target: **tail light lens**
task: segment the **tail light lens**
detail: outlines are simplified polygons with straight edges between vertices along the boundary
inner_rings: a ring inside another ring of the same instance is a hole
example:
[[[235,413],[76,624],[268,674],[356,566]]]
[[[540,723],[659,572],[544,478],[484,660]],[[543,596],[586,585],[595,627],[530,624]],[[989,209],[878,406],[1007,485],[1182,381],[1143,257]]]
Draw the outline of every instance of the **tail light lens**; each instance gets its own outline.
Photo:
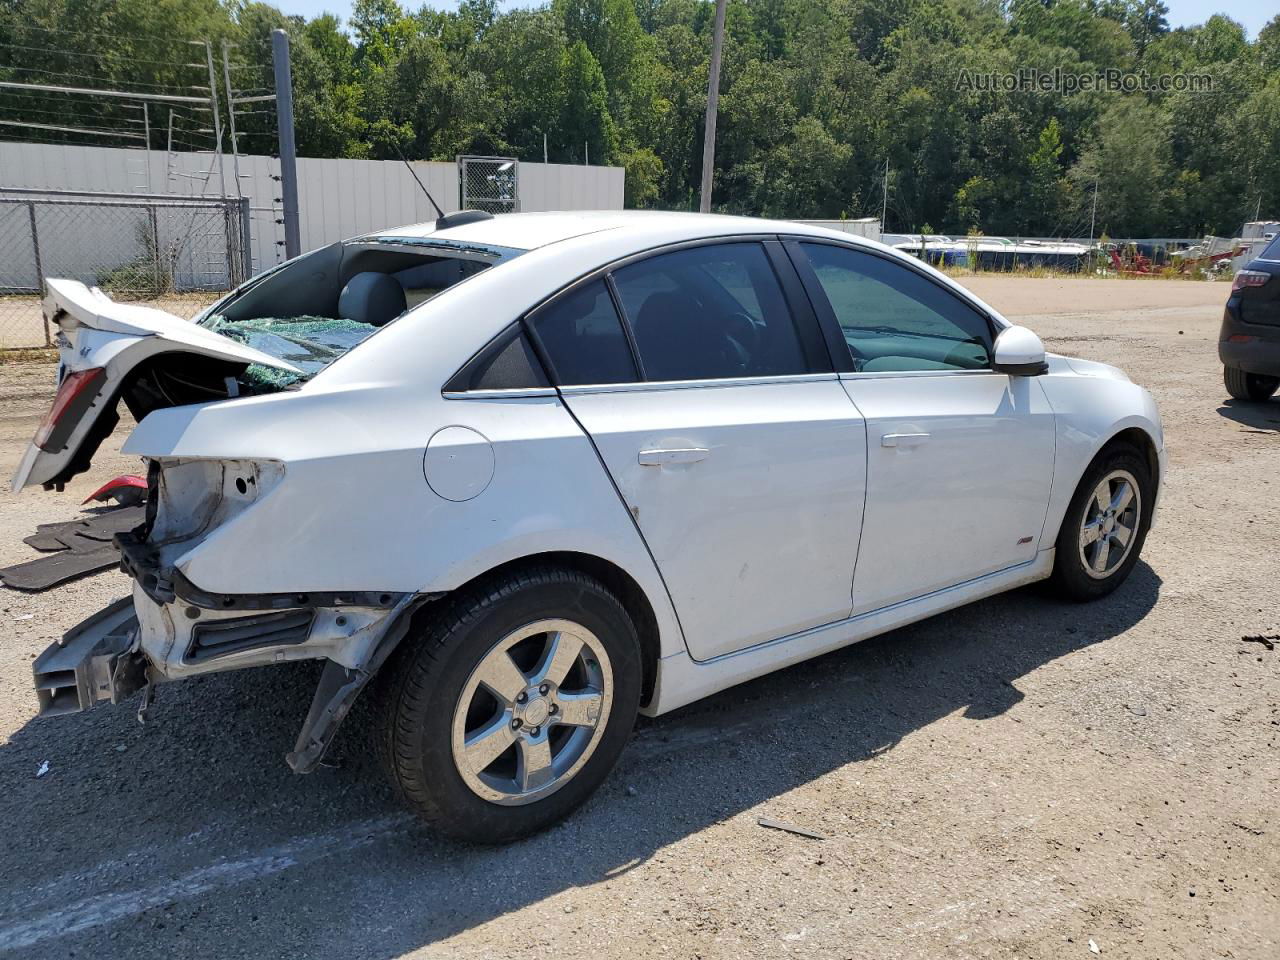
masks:
[[[1236,273],[1233,281],[1232,292],[1236,292],[1244,289],[1261,287],[1271,279],[1271,275],[1267,272],[1251,270],[1241,270]]]
[[[51,407],[36,432],[34,442],[37,447],[48,452],[60,452],[65,446],[76,424],[97,397],[106,378],[105,368],[92,368],[85,370],[72,372],[64,376]]]

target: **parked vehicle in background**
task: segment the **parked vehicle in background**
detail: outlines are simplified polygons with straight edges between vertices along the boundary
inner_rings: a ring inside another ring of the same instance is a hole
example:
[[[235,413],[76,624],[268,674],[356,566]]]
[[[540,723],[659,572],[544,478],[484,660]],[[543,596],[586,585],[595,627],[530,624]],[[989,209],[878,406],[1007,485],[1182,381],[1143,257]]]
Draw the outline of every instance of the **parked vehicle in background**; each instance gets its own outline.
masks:
[[[641,712],[655,716],[757,676],[1001,591],[1050,577],[1063,596],[1086,601],[1114,591],[1134,568],[1152,519],[1166,459],[1160,418],[1150,394],[1109,365],[1046,354],[1040,341],[931,267],[873,241],[801,224],[705,215],[636,213],[457,215],[320,249],[244,285],[191,324],[146,308],[121,306],[73,282],[50,280],[46,314],[58,327],[62,361],[60,390],[14,481],[55,487],[86,468],[123,398],[140,423],[123,448],[148,463],[147,522],[118,540],[134,593],[74,629],[35,661],[35,682],[44,714],[68,713],[194,675],[307,658],[327,662],[289,763],[299,773],[314,769],[355,697],[371,679],[390,773],[410,807],[449,833],[489,843],[526,835],[567,815],[606,778]]]
[[[1229,395],[1238,400],[1259,402],[1269,400],[1280,387],[1280,237],[1274,237],[1259,256],[1236,273],[1226,305],[1219,340],[1219,356],[1224,368],[1224,382]]]

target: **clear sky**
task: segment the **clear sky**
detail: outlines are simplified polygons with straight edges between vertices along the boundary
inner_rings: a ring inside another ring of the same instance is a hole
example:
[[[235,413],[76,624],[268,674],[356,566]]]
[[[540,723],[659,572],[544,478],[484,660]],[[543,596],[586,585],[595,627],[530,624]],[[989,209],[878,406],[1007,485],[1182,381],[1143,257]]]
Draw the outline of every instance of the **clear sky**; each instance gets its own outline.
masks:
[[[1263,25],[1280,11],[1272,5],[1275,0],[1165,0],[1170,12],[1168,18],[1172,27],[1197,25],[1216,13],[1224,13],[1244,25],[1250,38],[1255,38]],[[287,13],[312,17],[325,12],[333,13],[345,20],[350,14],[353,0],[267,0]],[[507,0],[502,7],[523,7],[540,5],[534,0]],[[426,5],[441,8],[455,7],[456,3],[449,0],[431,0]],[[402,6],[413,10],[422,5],[423,0],[400,0]]]

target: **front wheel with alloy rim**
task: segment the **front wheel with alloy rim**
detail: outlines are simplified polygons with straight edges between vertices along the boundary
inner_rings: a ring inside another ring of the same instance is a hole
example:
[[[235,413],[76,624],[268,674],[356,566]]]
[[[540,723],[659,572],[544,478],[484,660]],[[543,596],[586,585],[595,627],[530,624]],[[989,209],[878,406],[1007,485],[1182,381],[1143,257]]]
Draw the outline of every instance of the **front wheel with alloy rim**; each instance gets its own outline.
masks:
[[[379,706],[382,713],[382,741],[392,777],[409,806],[445,833],[473,842],[498,843],[522,837],[553,824],[581,804],[609,774],[629,737],[638,709],[641,686],[639,644],[634,625],[617,599],[599,581],[574,570],[546,568],[493,580],[450,599],[420,635],[409,639],[380,673]]]
[[[1151,472],[1145,456],[1127,443],[1117,443],[1103,450],[1086,472],[1069,506],[1057,542],[1052,583],[1062,595],[1075,600],[1095,599],[1110,593],[1126,579],[1137,561],[1149,527],[1154,488]]]

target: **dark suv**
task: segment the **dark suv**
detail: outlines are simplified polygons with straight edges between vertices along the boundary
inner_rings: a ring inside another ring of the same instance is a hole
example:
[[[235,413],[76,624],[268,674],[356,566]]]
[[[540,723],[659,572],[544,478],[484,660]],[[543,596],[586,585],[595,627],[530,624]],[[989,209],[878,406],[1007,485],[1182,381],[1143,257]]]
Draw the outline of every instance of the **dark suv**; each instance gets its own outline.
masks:
[[[1261,255],[1236,274],[1224,314],[1219,340],[1219,355],[1224,367],[1224,383],[1229,394],[1238,400],[1267,401],[1280,386],[1280,235],[1267,244]]]

